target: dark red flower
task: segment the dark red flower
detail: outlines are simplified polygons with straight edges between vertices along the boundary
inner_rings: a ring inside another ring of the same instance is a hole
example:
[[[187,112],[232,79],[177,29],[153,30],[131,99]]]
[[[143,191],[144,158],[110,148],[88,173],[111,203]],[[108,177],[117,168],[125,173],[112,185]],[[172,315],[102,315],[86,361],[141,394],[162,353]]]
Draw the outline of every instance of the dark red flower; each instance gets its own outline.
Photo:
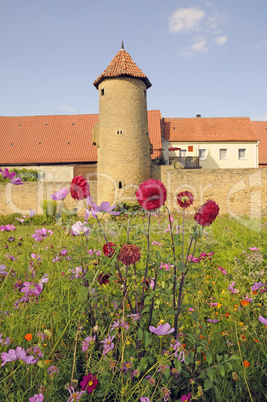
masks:
[[[147,210],[152,210],[160,208],[164,204],[166,200],[167,194],[166,188],[160,180],[150,179],[142,183],[139,187],[136,193],[137,200],[141,207]]]
[[[182,191],[184,192],[180,192],[177,196],[177,202],[181,208],[186,208],[193,204],[194,199],[192,193],[187,191]]]
[[[101,273],[98,277],[97,279],[100,285],[103,285],[109,283],[109,280],[108,280],[111,274],[105,274]]]
[[[96,387],[99,381],[98,380],[95,376],[90,373],[87,375],[83,376],[83,380],[80,383],[82,390],[83,391],[87,391],[90,395]]]
[[[216,218],[219,212],[219,206],[212,200],[208,200],[200,207],[198,211],[195,215],[194,218],[196,222],[202,226],[210,226]]]
[[[72,198],[74,198],[76,200],[81,200],[87,198],[90,194],[90,189],[88,181],[80,175],[78,175],[73,178],[70,184],[70,191]]]
[[[119,253],[118,260],[122,262],[124,265],[128,265],[135,264],[141,257],[140,249],[134,244],[123,244],[121,248]]]
[[[110,242],[108,242],[108,244],[104,244],[103,248],[103,252],[105,256],[109,256],[110,257],[115,253],[115,249],[113,247],[117,248],[116,247],[116,245],[114,243]],[[111,254],[109,248],[110,246],[111,252]],[[109,247],[108,246],[109,244]]]

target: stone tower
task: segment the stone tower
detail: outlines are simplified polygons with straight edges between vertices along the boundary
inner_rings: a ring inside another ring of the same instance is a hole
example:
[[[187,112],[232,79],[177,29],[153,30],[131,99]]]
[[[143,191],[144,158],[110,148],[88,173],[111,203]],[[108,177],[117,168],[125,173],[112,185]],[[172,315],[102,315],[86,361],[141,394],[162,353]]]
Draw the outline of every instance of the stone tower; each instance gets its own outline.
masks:
[[[135,192],[138,186],[145,180],[150,179],[150,168],[152,148],[148,134],[147,106],[146,91],[151,85],[150,81],[134,62],[129,54],[125,51],[122,42],[122,47],[105,70],[93,83],[99,92],[99,120],[93,129],[93,144],[98,147],[97,179],[97,203],[108,201],[113,204],[121,201],[130,202],[136,202]]]

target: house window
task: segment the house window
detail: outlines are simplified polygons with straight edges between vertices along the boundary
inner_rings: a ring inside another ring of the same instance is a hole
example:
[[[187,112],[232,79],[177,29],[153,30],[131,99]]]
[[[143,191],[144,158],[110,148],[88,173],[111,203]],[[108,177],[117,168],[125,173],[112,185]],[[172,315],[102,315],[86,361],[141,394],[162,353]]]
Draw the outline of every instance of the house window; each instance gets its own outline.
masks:
[[[238,149],[238,159],[246,159],[246,149]]]
[[[185,149],[180,149],[179,152],[179,157],[186,157],[187,150]]]
[[[193,152],[193,146],[188,146],[188,152]]]
[[[206,149],[199,149],[199,159],[202,160],[206,160],[207,156]]]
[[[220,149],[219,152],[219,156],[220,160],[224,160],[228,159],[227,150],[228,149]]]
[[[104,96],[104,89],[105,88],[101,89],[101,96]]]

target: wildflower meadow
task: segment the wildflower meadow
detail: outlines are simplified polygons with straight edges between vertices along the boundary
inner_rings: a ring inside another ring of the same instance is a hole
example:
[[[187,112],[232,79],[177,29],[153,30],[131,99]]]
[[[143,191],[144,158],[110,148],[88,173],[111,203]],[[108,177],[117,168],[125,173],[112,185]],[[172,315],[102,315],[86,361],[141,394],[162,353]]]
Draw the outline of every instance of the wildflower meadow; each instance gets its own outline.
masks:
[[[84,214],[78,215],[69,213],[64,221],[58,216],[40,227],[33,223],[35,212],[29,208],[28,216],[15,217],[12,223],[0,225],[0,401],[16,402],[69,401],[142,401],[250,401],[259,402],[267,400],[267,275],[266,222],[262,219],[260,232],[253,230],[234,219],[220,214],[220,207],[215,200],[209,200],[195,209],[193,194],[186,190],[177,194],[177,209],[170,212],[166,205],[167,190],[159,180],[150,179],[142,183],[136,191],[136,206],[112,205],[105,201],[98,205],[90,197],[90,184],[81,176],[76,176],[68,187],[51,194],[51,200],[60,206],[59,210],[64,212],[64,199],[70,193],[75,200],[84,200]],[[3,180],[21,186],[23,181],[7,169],[0,169]]]

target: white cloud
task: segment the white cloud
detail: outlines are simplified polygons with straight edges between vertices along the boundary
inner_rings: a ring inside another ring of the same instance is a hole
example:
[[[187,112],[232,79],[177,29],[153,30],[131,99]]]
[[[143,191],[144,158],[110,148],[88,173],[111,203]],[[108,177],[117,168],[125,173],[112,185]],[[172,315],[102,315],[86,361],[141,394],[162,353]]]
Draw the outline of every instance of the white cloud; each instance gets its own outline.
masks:
[[[199,9],[196,7],[193,7],[189,8],[180,8],[178,9],[170,15],[169,20],[169,26],[170,32],[178,33],[179,32],[185,32],[198,30],[200,23],[201,20],[205,17],[205,13],[203,10]]]
[[[195,53],[206,53],[215,46],[222,45],[228,41],[228,36],[224,34],[221,27],[225,21],[226,15],[222,12],[215,11],[213,2],[206,2],[204,6],[208,10],[201,9],[197,6],[188,8],[179,8],[170,15],[169,20],[169,32],[176,34],[186,34],[188,38],[188,42],[183,45],[184,49],[180,50],[181,57],[190,57]]]
[[[214,43],[218,45],[222,45],[226,43],[228,39],[229,38],[225,35],[223,36],[215,37],[213,41]]]
[[[61,104],[56,108],[59,109],[64,110],[69,112],[73,112],[77,110],[75,109],[74,109],[68,106]]]
[[[260,41],[256,47],[258,50],[260,48],[267,47],[267,40],[262,40],[261,43]]]
[[[198,41],[193,44],[190,49],[194,51],[200,52],[202,53],[206,53],[208,51],[207,40],[205,39]]]

